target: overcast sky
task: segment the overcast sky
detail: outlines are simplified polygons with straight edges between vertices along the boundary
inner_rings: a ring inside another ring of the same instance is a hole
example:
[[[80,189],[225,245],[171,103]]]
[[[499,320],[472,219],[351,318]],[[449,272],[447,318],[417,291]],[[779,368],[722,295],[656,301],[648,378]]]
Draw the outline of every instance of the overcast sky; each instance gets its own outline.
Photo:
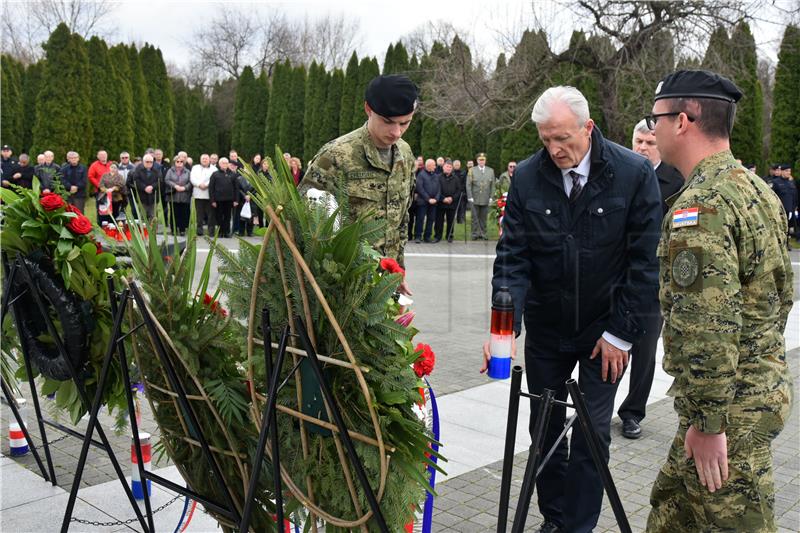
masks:
[[[191,53],[191,38],[195,30],[209,24],[220,4],[243,7],[247,11],[267,13],[276,9],[299,21],[306,16],[312,19],[341,14],[359,19],[362,44],[358,52],[360,56],[376,56],[382,62],[386,47],[427,22],[447,20],[457,27],[468,31],[474,56],[480,56],[493,62],[501,48],[501,33],[519,35],[522,29],[529,26],[532,18],[532,0],[349,0],[327,1],[317,0],[241,2],[228,0],[222,2],[175,0],[118,1],[113,16],[107,24],[111,26],[109,40],[141,43],[148,42],[160,48],[166,61],[180,67],[187,66]],[[760,55],[775,62],[782,29],[772,24],[754,22],[753,28]],[[547,29],[554,47],[565,46],[572,29],[576,26],[568,13],[557,17],[557,22]],[[536,0],[538,9],[550,19],[557,10],[552,1]],[[776,0],[782,2],[797,0]]]

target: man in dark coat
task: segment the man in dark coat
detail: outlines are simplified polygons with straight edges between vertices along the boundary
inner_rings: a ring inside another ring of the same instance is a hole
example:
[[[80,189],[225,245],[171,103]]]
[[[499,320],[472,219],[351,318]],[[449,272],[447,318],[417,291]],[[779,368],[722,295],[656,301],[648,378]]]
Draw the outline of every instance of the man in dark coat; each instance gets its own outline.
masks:
[[[440,190],[439,174],[435,172],[436,166],[434,159],[428,159],[425,164],[425,169],[417,174],[416,186],[415,190],[416,196],[416,204],[415,239],[418,244],[423,237],[423,223],[424,225],[424,242],[431,242],[431,236],[435,219]]]
[[[616,389],[627,364],[629,349],[645,333],[642,319],[658,288],[658,266],[654,252],[659,236],[660,196],[652,164],[629,150],[604,139],[589,116],[588,100],[575,88],[562,86],[548,89],[538,99],[531,114],[544,148],[519,164],[511,184],[494,267],[493,292],[508,286],[515,306],[514,329],[518,335],[525,315],[525,365],[529,391],[536,395],[549,388],[559,400],[566,400],[565,382],[579,364],[580,384],[590,416],[601,442],[604,461],[609,461],[610,425]],[[569,452],[563,438],[537,479],[538,505],[544,520],[539,532],[587,533],[596,526],[603,499],[603,485],[580,426],[573,426]],[[565,424],[565,407],[555,406],[545,430],[544,453],[553,446]],[[484,347],[484,371],[490,358],[488,341]],[[536,420],[531,416],[531,432]]]
[[[18,164],[18,160],[13,155],[13,149],[7,143],[0,148],[0,168],[2,172],[2,180],[9,180]]]
[[[142,165],[135,168],[133,172],[133,181],[139,201],[144,209],[146,217],[148,221],[153,218],[155,212],[154,208],[156,200],[159,195],[159,186],[162,181],[161,173],[155,165],[153,154],[145,154],[142,159]]]
[[[211,205],[214,210],[214,222],[220,227],[218,236],[227,238],[231,236],[231,215],[234,208],[238,206],[239,190],[238,174],[230,165],[228,159],[223,157],[219,159],[219,169],[211,175],[209,183],[209,197]],[[208,231],[214,236],[215,226],[210,222]]]
[[[74,151],[67,152],[67,163],[61,167],[60,171],[62,184],[69,194],[68,203],[78,208],[82,212],[84,208],[86,197],[86,189],[88,181],[87,167],[80,163],[80,157],[78,153]]]
[[[622,422],[622,433],[624,437],[634,439],[641,437],[641,421],[645,418],[647,401],[651,388],[656,366],[656,353],[663,322],[659,308],[658,298],[656,296],[651,303],[651,307],[646,314],[645,335],[631,348],[631,370],[628,394],[617,412]],[[635,125],[632,141],[633,151],[647,158],[654,166],[658,182],[662,204],[662,219],[669,209],[666,200],[677,193],[684,185],[684,178],[676,168],[662,161],[654,133],[648,127],[645,119]],[[657,254],[654,248],[651,253]]]
[[[434,235],[434,242],[438,242],[442,239],[445,220],[447,224],[446,237],[448,242],[453,242],[454,222],[458,198],[461,191],[460,177],[453,171],[453,163],[448,159],[443,163],[443,172],[439,175],[440,189],[440,200],[437,208]]]
[[[793,236],[796,224],[796,216],[795,211],[798,204],[798,191],[797,186],[791,174],[791,165],[787,164],[779,165],[778,171],[771,184],[772,189],[779,198],[782,205],[787,215],[789,239]],[[789,240],[788,246],[791,251],[791,242]]]
[[[460,189],[459,195],[456,201],[456,221],[459,225],[465,223],[465,217],[467,205],[466,188],[467,171],[463,169],[460,160],[453,160],[453,171],[458,177]]]

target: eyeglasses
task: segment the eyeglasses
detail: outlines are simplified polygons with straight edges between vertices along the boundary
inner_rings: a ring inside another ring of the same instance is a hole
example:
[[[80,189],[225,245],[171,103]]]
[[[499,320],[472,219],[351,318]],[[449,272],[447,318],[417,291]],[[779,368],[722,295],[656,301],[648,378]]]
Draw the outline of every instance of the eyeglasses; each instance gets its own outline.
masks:
[[[175,163],[178,164],[184,164],[184,161],[180,160],[176,160]]]
[[[644,118],[646,122],[648,129],[653,130],[655,129],[658,118],[662,117],[671,116],[677,116],[681,114],[685,114],[687,118],[690,122],[694,122],[695,118],[689,115],[684,112],[670,112],[666,113],[657,113],[648,115]]]

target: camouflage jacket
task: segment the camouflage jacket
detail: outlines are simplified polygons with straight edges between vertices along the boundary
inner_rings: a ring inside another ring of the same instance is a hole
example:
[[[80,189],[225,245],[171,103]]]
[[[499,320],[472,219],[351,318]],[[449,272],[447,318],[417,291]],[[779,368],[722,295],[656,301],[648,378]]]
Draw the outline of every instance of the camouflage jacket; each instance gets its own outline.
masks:
[[[381,238],[371,244],[384,255],[395,259],[402,265],[404,261],[404,250],[407,238],[408,212],[415,186],[415,159],[408,144],[401,139],[392,148],[392,158],[393,164],[391,168],[382,161],[377,149],[371,139],[366,124],[362,127],[325,144],[310,162],[306,174],[298,186],[302,195],[311,187],[335,194],[340,203],[348,206],[349,217],[352,221],[367,211],[372,211],[376,218],[386,221],[385,231]]]
[[[699,430],[709,433],[724,432],[729,424],[739,427],[750,425],[766,412],[784,411],[791,400],[791,380],[785,360],[784,328],[792,305],[793,273],[786,247],[786,218],[776,197],[762,179],[735,162],[731,152],[726,150],[706,158],[697,165],[681,191],[669,199],[670,209],[662,222],[662,236],[657,251],[660,265],[660,301],[665,323],[663,337],[665,354],[664,370],[675,378],[669,393],[675,397],[675,409]]]

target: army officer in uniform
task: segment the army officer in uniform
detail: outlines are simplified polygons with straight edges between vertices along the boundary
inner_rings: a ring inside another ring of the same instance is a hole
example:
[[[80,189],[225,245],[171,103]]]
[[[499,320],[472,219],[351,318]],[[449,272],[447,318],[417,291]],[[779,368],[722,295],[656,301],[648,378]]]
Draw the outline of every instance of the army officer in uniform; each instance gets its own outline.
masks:
[[[399,75],[387,75],[374,78],[366,88],[364,108],[368,119],[363,126],[324,145],[311,161],[305,176],[299,185],[300,192],[304,193],[311,188],[327,191],[346,203],[351,220],[368,211],[386,222],[385,231],[372,245],[388,257],[395,258],[402,266],[407,238],[408,212],[415,184],[415,159],[409,146],[401,137],[410,125],[418,102],[418,89],[409,78]],[[411,294],[405,281],[400,287],[400,292]]]

